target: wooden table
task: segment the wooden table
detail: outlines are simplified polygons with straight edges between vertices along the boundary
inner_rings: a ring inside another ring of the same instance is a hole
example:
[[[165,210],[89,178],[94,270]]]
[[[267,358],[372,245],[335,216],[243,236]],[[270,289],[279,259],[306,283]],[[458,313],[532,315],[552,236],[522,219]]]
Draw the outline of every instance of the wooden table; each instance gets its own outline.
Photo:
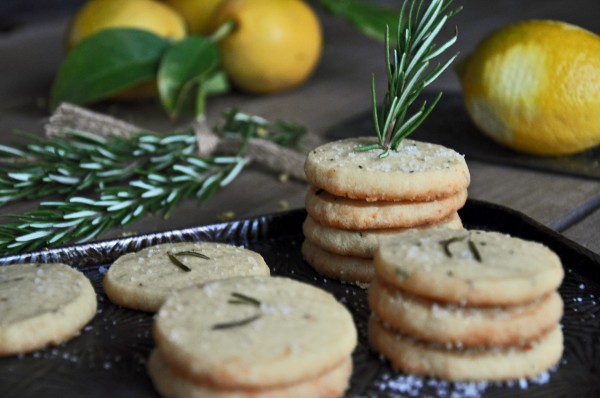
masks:
[[[368,111],[370,106],[370,76],[373,71],[379,78],[380,92],[383,92],[383,47],[381,43],[364,37],[345,22],[322,14],[325,42],[323,57],[315,74],[306,84],[290,92],[260,97],[233,93],[210,100],[208,113],[210,122],[218,121],[220,112],[233,105],[246,112],[274,119],[293,121],[305,125],[315,134],[324,135],[337,126]],[[470,197],[504,205],[526,214],[595,252],[600,254],[600,181],[477,161],[466,157],[472,176]],[[0,34],[0,144],[8,144],[12,140],[10,131],[17,129],[40,133],[48,112],[43,106],[51,83],[63,55],[62,42],[67,19],[65,15],[54,15],[50,18],[34,18],[34,22]],[[183,202],[167,221],[156,217],[147,217],[124,232],[143,233],[194,226],[215,222],[220,214],[230,210],[239,218],[302,207],[307,184],[299,181],[280,182],[276,174],[251,166],[233,183],[203,205],[191,200]],[[600,3],[596,0],[534,0],[526,1],[502,0],[491,2],[463,1],[464,11],[454,19],[460,30],[458,48],[463,54],[467,54],[486,33],[509,22],[529,18],[554,18],[577,24],[600,34],[600,27],[595,17],[600,14]],[[106,103],[94,107],[150,129],[162,131],[174,130],[178,125],[171,123],[155,101],[140,104]],[[447,93],[457,93],[461,90],[452,71],[448,71],[434,84],[433,90],[443,89]],[[18,203],[0,209],[0,214],[18,213],[33,207],[32,203]],[[124,231],[112,231],[113,236]]]

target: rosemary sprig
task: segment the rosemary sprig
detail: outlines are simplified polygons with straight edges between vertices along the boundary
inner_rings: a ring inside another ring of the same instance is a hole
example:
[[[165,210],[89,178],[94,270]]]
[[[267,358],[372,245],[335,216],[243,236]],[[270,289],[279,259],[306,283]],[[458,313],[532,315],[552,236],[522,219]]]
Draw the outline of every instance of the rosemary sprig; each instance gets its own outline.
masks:
[[[163,136],[151,133],[142,132],[130,138],[115,136],[107,138],[81,131],[65,130],[62,137],[45,138],[31,135],[27,136],[31,142],[21,147],[0,146],[0,206],[23,199],[29,200],[43,198],[55,194],[69,196],[85,190],[103,185],[127,180],[136,176],[153,172],[161,172],[174,164],[182,157],[192,155],[197,149],[196,135],[192,131],[175,133]],[[246,138],[259,137],[293,148],[297,147],[306,130],[302,127],[280,121],[272,122],[231,109],[223,113],[224,123],[215,130],[226,136],[238,135]],[[242,154],[245,148],[241,147],[237,154]]]
[[[446,256],[452,259],[453,255],[449,248],[452,243],[463,241],[467,238],[467,245],[474,259],[478,262],[482,262],[482,257],[480,252],[475,242],[471,240],[470,236],[464,235],[466,236],[454,237],[450,238],[439,242],[443,249]]]
[[[211,328],[213,330],[218,330],[229,329],[245,325],[250,323],[260,318],[263,314],[259,313],[242,319],[229,322],[221,323],[214,324]],[[230,299],[228,300],[228,304],[232,304],[236,305],[240,304],[245,305],[249,305],[258,308],[261,306],[261,302],[254,298],[237,292],[233,292]]]
[[[201,157],[194,155],[197,149],[196,135],[192,132],[184,132],[163,136],[151,133],[141,132],[132,138],[116,137],[105,138],[81,131],[67,131],[64,137],[34,138],[30,144],[20,147],[0,146],[0,205],[26,199],[38,199],[53,195],[63,195],[58,200],[42,201],[37,209],[23,214],[5,216],[15,221],[0,225],[0,253],[7,254],[56,246],[67,243],[81,243],[97,237],[113,226],[127,226],[148,214],[155,214],[167,217],[181,200],[191,198],[206,200],[220,188],[227,185],[236,178],[247,162],[241,155],[242,147],[236,156]],[[265,128],[270,135],[270,128],[277,126],[275,137],[289,137],[281,140],[293,145],[298,134],[298,129],[286,130],[286,125],[267,123],[236,111],[229,111],[224,115],[228,134],[238,134],[246,138],[256,137],[259,128]],[[238,120],[245,121],[245,131],[235,130]],[[83,197],[84,191],[93,193]]]
[[[112,186],[97,186],[99,194],[96,199],[79,196],[71,197],[63,201],[48,201],[40,203],[39,208],[21,215],[12,216],[17,222],[0,225],[0,252],[17,252],[25,250],[35,250],[43,247],[54,246],[69,242],[81,243],[100,235],[112,226],[124,226],[129,225],[148,213],[167,216],[181,200],[187,198],[208,199],[218,188],[226,186],[239,174],[247,161],[242,157],[219,157],[212,159],[205,159],[191,155],[173,165],[163,173],[151,173],[129,182],[128,185]]]
[[[229,322],[221,323],[214,324],[211,328],[213,330],[220,330],[229,329],[237,327],[246,325],[254,321],[255,321],[261,317],[261,314],[256,314],[240,320],[238,320]]]
[[[378,112],[375,76],[372,76],[372,101],[374,126],[378,140],[377,144],[358,147],[356,151],[367,151],[375,149],[383,150],[379,157],[386,157],[390,150],[397,150],[402,140],[414,132],[427,117],[441,98],[441,91],[430,105],[425,101],[418,110],[409,116],[409,109],[424,89],[436,79],[453,61],[457,55],[453,56],[444,63],[437,63],[433,68],[429,67],[432,60],[440,55],[456,42],[457,34],[438,47],[433,42],[448,19],[460,11],[461,7],[449,10],[452,0],[431,0],[428,6],[424,7],[424,0],[412,0],[407,12],[407,0],[402,6],[399,18],[396,46],[390,53],[390,44],[389,29],[386,29],[385,40],[385,58],[388,82],[387,91],[380,110]]]

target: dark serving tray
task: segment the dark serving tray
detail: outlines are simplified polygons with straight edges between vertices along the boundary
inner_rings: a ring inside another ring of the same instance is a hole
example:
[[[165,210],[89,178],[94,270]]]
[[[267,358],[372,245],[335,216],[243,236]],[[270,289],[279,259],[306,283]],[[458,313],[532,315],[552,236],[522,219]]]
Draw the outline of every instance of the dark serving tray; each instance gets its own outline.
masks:
[[[145,371],[145,362],[153,343],[151,331],[152,314],[125,309],[111,304],[102,291],[101,282],[102,274],[114,259],[120,255],[157,243],[198,240],[219,241],[245,246],[262,254],[275,275],[284,275],[318,286],[332,293],[353,312],[359,335],[359,344],[353,355],[354,371],[346,397],[413,397],[430,396],[457,397],[461,396],[510,397],[600,397],[600,278],[598,274],[599,256],[519,213],[500,206],[470,199],[460,213],[466,227],[500,231],[546,244],[561,257],[567,275],[559,290],[565,302],[565,313],[561,323],[565,334],[565,352],[558,366],[535,380],[523,380],[510,383],[450,383],[437,380],[406,375],[393,369],[387,362],[369,348],[366,337],[366,323],[369,313],[365,290],[319,276],[303,261],[300,251],[302,236],[301,226],[306,214],[303,209],[237,221],[180,230],[80,245],[0,258],[0,264],[31,262],[66,262],[82,270],[92,281],[97,291],[99,304],[97,316],[77,337],[59,346],[16,357],[0,358],[0,397],[123,397],[132,398],[157,396]]]

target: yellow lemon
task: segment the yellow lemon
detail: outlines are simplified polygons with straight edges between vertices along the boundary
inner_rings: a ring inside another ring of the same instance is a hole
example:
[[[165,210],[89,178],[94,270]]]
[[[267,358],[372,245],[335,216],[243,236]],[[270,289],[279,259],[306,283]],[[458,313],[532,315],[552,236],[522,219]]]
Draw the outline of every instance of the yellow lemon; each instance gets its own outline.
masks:
[[[163,37],[174,39],[180,39],[186,36],[186,25],[182,17],[175,11],[165,4],[151,0],[90,0],[79,9],[68,27],[67,36],[67,45],[70,50],[84,38],[103,29],[120,27],[135,28],[149,31]],[[139,84],[116,95],[114,98],[131,100],[154,97],[158,93],[155,81]]]
[[[305,81],[314,69],[320,57],[322,44],[322,33],[319,21],[313,10],[302,0],[225,0],[215,12],[213,24],[213,30],[230,20],[235,23],[235,29],[218,42],[223,66],[234,85],[248,93],[269,93],[289,89]]]
[[[600,144],[600,37],[579,27],[561,22],[544,20],[532,20],[505,26],[484,39],[470,56],[458,65],[457,69],[463,90],[465,105],[472,120],[482,131],[501,144],[519,151],[539,155],[563,155],[575,153]]]
[[[185,21],[178,13],[165,4],[152,0],[90,0],[79,9],[73,19],[68,29],[67,38],[69,48],[72,48],[84,38],[103,29],[121,27],[136,28],[149,31],[163,37],[178,39],[185,37],[186,33]]]
[[[164,0],[185,19],[189,28],[190,32],[202,35],[207,35],[211,33],[211,24],[213,14],[217,7],[223,0]]]

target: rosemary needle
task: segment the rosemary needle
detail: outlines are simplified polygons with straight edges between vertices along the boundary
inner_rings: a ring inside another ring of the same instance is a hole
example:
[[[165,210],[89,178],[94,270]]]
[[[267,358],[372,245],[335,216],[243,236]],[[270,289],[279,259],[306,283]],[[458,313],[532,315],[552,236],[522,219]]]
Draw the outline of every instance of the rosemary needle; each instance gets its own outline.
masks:
[[[228,301],[228,303],[233,304],[249,304],[258,307],[260,307],[261,303],[260,301],[252,297],[239,293],[234,292],[231,295],[233,298]]]
[[[210,260],[210,257],[207,256],[201,253],[193,251],[181,251],[183,252],[172,253],[176,256],[191,256],[201,258],[206,260]]]
[[[246,325],[260,318],[262,314],[255,314],[255,315],[239,320],[235,321],[215,324],[210,328],[213,330],[220,330],[229,329],[237,327]]]
[[[186,272],[191,272],[191,268],[186,265],[178,259],[174,253],[168,252],[167,251],[167,255],[172,263],[176,266],[182,270]]]

